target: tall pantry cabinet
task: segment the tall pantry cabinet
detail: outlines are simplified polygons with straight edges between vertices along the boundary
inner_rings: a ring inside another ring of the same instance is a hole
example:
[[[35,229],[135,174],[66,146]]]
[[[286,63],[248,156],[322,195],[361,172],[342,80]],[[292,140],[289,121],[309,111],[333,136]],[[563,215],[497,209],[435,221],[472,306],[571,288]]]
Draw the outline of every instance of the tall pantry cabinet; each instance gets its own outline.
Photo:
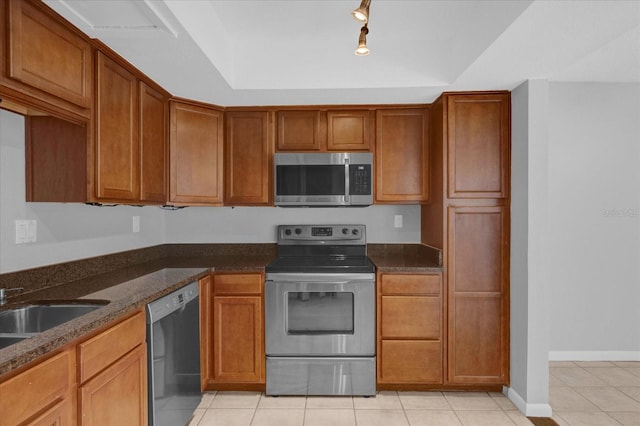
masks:
[[[421,206],[422,243],[443,249],[444,279],[447,284],[447,310],[446,317],[448,328],[445,385],[506,385],[509,381],[509,290],[510,190],[509,186],[510,166],[510,92],[445,93],[432,104],[430,151],[430,164],[433,182],[430,204]]]

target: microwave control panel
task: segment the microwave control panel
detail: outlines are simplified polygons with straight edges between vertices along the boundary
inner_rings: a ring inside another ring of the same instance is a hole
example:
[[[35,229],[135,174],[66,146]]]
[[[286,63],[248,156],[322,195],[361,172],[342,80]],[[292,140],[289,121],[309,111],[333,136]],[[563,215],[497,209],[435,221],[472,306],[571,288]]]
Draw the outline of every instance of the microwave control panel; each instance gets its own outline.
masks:
[[[371,171],[371,164],[349,164],[349,195],[371,195],[372,191],[371,184],[372,180]]]

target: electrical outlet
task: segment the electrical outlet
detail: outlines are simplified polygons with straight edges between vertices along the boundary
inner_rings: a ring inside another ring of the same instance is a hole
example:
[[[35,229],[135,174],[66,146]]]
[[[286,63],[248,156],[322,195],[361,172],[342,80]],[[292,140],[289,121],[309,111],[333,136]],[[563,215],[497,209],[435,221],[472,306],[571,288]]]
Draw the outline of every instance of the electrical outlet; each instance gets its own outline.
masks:
[[[135,234],[136,233],[140,232],[140,216],[133,216],[132,225],[132,230]]]
[[[402,228],[403,226],[403,216],[401,215],[395,215],[394,218],[394,227],[397,228]]]

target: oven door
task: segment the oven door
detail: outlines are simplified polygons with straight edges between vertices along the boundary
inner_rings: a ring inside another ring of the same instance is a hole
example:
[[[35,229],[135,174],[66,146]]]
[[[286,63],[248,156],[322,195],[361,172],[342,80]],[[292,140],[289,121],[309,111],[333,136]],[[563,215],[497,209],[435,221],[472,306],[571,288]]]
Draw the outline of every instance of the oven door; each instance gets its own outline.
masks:
[[[268,274],[265,286],[265,320],[266,356],[375,356],[375,274],[298,274],[276,273]]]

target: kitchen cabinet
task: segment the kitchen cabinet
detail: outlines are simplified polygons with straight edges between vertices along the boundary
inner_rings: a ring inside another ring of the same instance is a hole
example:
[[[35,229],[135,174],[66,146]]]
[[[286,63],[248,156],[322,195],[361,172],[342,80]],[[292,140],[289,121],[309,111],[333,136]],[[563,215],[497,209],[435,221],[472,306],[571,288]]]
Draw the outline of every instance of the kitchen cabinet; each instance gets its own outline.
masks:
[[[508,178],[510,147],[510,105],[508,92],[495,94],[463,94],[447,96],[447,144],[449,152],[448,159],[448,197],[453,198],[505,198],[508,194]]]
[[[145,313],[141,310],[131,317],[111,327],[105,331],[78,345],[78,375],[79,379],[78,400],[79,425],[94,426],[101,425],[124,424],[135,426],[143,426],[147,424],[147,366],[145,337],[146,329]]]
[[[166,204],[166,138],[168,94],[150,81],[138,76],[137,71],[114,54],[97,51],[97,65],[95,137],[94,158],[90,163],[94,166],[93,175],[96,201],[141,204]]]
[[[447,356],[445,385],[471,387],[498,387],[509,384],[509,287],[510,197],[508,184],[510,169],[510,123],[509,119],[510,99],[508,92],[470,92],[466,93],[445,93],[432,104],[430,165],[433,180],[431,202],[421,208],[422,243],[442,250],[447,304]]]
[[[224,180],[225,186],[224,205],[273,205],[273,136],[271,131],[272,113],[265,111],[233,111],[225,111],[225,145],[224,149],[225,159],[225,175]]]
[[[321,131],[321,115],[320,111],[314,110],[286,110],[277,112],[277,151],[320,151],[326,136]]]
[[[508,254],[508,210],[501,206],[450,206],[448,218],[449,227],[447,260],[449,273],[449,363],[448,379],[451,384],[466,383],[505,383],[508,377],[509,361],[508,355],[509,349],[508,277],[509,273]]]
[[[168,100],[167,95],[155,89],[145,82],[139,81],[139,90],[140,108],[139,112],[140,128],[140,200],[145,204],[164,204],[167,200],[167,134]]]
[[[374,203],[385,203],[398,204],[427,202],[429,198],[429,151],[428,147],[429,133],[429,110],[425,108],[408,108],[404,109],[376,109],[375,175]]]
[[[365,109],[351,109],[347,110],[339,109],[320,110],[316,109],[303,109],[299,110],[283,110],[277,111],[277,151],[316,151],[320,152],[333,151],[339,152],[354,151],[370,151],[373,147],[374,123],[375,119],[373,110]]]
[[[88,119],[91,113],[93,66],[92,49],[89,38],[39,1],[23,0],[6,0],[0,7],[0,22],[2,22],[0,53],[3,59],[0,68],[0,97],[16,102],[26,108],[31,108],[74,120],[81,118]]]
[[[443,343],[444,339],[443,326],[442,283],[440,274],[378,273],[377,280],[377,346],[377,379],[378,389],[402,389],[405,385],[430,387],[443,384]]]
[[[201,325],[201,333],[204,344],[202,348],[203,362],[201,367],[203,390],[265,390],[265,365],[263,307],[263,289],[264,275],[260,273],[221,273],[212,275],[210,281],[200,281],[201,297],[207,300],[201,300],[203,311],[200,316],[207,322]]]
[[[140,160],[138,114],[139,93],[137,87],[137,79],[134,74],[101,52],[97,52],[96,115],[95,125],[96,129],[95,150],[95,195],[97,200],[113,202],[136,202],[139,198],[139,166]]]
[[[327,112],[327,151],[369,151],[372,149],[374,132],[373,125],[375,118],[374,112],[369,110],[331,110]]]
[[[170,167],[169,180],[170,184],[169,203],[177,205],[223,205],[223,130],[223,113],[222,109],[210,105],[184,100],[171,100],[170,105]]]
[[[56,354],[0,384],[0,426],[12,426],[20,424],[41,425],[57,425],[62,426],[75,425],[76,411],[76,400],[75,396],[76,382],[76,358],[73,348]]]

